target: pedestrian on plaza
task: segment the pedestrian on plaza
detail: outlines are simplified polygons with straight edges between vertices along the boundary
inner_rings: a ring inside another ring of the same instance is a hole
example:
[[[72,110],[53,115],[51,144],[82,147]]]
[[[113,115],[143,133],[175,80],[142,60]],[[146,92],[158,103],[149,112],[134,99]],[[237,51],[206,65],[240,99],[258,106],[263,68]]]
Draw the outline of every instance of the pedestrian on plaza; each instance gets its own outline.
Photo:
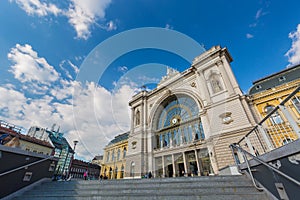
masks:
[[[84,175],[84,180],[87,180],[88,175],[88,171],[87,170],[85,171],[83,177]]]
[[[149,171],[148,176],[149,179],[152,178],[152,174],[151,171]]]

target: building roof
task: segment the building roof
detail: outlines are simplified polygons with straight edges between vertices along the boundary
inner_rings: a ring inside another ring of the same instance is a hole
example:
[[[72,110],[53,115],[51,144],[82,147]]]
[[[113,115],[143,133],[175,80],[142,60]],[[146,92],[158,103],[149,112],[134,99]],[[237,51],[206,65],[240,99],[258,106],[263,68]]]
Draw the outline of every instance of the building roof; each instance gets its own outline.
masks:
[[[12,137],[16,137],[20,139],[21,140],[29,142],[43,146],[51,148],[53,148],[53,147],[49,142],[38,139],[27,135],[21,134],[21,133],[16,131],[16,129],[12,128],[16,126],[8,126],[8,123],[1,121],[0,130],[0,135],[3,134],[8,134]]]
[[[98,155],[94,157],[93,160],[103,160],[103,155]]]
[[[248,94],[251,95],[270,89],[295,80],[300,79],[300,63],[299,65],[293,66],[276,73],[272,74],[261,79],[257,80],[253,82],[253,85],[249,90]]]
[[[119,142],[127,140],[129,135],[129,130],[128,132],[115,136],[115,138],[109,142],[109,144],[107,146],[118,143]]]

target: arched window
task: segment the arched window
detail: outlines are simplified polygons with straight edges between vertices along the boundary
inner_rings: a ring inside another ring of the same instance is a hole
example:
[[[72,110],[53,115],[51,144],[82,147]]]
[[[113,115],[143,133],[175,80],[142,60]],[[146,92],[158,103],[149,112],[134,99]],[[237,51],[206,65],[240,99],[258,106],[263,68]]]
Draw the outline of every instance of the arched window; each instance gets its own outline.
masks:
[[[117,154],[117,160],[121,159],[120,158],[120,149],[118,149]]]
[[[135,164],[136,163],[132,162],[130,168],[130,176],[133,177],[134,177],[134,172],[135,174],[134,170],[135,172]]]
[[[192,142],[195,140],[200,140],[205,139],[204,131],[203,129],[201,120],[199,116],[199,107],[196,101],[190,97],[186,95],[173,95],[166,99],[159,107],[156,116],[156,124],[154,124],[154,128],[156,131],[156,146],[154,146],[155,149],[168,148],[173,146],[179,146],[182,144],[187,144]]]
[[[292,102],[298,113],[299,115],[300,113],[300,97],[296,96],[292,99]]]
[[[110,152],[108,151],[107,153],[106,162],[109,162]]]
[[[110,166],[109,175],[109,179],[112,179],[112,173],[113,171],[111,167]]]
[[[123,154],[123,160],[126,156],[126,150],[127,152],[126,147],[124,147]]]
[[[114,161],[115,157],[115,155],[113,154],[115,154],[114,150],[112,150],[112,154],[111,161]]]
[[[278,111],[274,112],[270,117],[270,120],[272,124],[279,124],[283,123],[283,121]],[[267,105],[264,109],[264,110],[267,115],[276,108],[272,105]]]
[[[118,172],[118,168],[117,165],[114,171],[114,179],[117,179]]]
[[[120,179],[121,178],[125,177],[124,176],[124,166],[122,164],[121,169]]]
[[[222,91],[223,89],[220,79],[220,75],[216,74],[212,74],[209,79],[210,79],[210,81],[213,93],[216,93]]]
[[[136,123],[135,122],[136,126],[140,125],[140,112],[141,111],[137,110],[135,115]]]

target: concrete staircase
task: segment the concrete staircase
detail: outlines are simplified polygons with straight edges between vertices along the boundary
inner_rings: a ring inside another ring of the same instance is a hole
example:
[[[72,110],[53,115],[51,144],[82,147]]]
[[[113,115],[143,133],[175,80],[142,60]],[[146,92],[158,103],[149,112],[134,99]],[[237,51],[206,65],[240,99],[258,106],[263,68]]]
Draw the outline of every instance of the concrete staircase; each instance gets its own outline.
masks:
[[[265,193],[257,191],[253,186],[250,180],[243,176],[211,176],[207,177],[187,177],[158,179],[111,180],[95,181],[73,180],[66,182],[46,182],[24,193],[20,196],[15,198],[21,200],[35,200],[33,199],[52,200],[62,199],[69,200],[73,199],[80,200],[88,200],[97,199],[110,200],[114,199],[139,200],[153,199],[162,200],[183,200],[181,199],[191,200],[195,199],[208,200],[265,200],[269,199]]]

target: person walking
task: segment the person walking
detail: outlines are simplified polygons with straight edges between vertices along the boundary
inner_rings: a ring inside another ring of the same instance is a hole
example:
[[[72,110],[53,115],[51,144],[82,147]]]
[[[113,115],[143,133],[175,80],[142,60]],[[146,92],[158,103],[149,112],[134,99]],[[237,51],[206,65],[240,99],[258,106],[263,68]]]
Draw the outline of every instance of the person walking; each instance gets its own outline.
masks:
[[[87,180],[88,175],[88,171],[87,170],[85,171],[83,177],[84,175],[84,180]]]
[[[149,171],[148,176],[149,179],[152,178],[152,174],[151,171]]]

